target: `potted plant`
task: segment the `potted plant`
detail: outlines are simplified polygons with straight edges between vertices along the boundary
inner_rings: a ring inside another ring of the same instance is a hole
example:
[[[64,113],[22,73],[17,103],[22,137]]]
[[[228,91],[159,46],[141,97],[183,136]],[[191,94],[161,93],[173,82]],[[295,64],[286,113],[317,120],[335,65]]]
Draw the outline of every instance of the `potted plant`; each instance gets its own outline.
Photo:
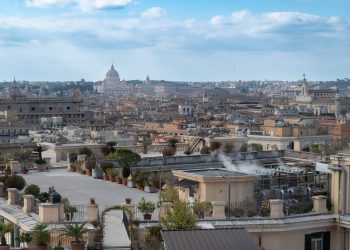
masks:
[[[215,141],[211,143],[210,146],[211,151],[215,154],[218,154],[219,150],[221,146],[221,143],[216,141]]]
[[[144,197],[143,196],[140,202],[139,201],[138,207],[139,211],[143,213],[144,215],[144,220],[150,220],[155,209],[155,204],[151,201],[146,201]]]
[[[107,175],[109,180],[113,182],[115,182],[115,178],[117,175],[118,174],[116,170],[114,169],[116,168],[110,168],[106,170],[106,175]]]
[[[213,208],[211,203],[207,202],[201,202],[196,200],[193,204],[193,211],[194,215],[195,215],[199,218],[204,218],[206,214],[210,212]]]
[[[74,238],[74,241],[71,242],[71,250],[84,250],[85,243],[83,240],[84,235],[87,231],[85,228],[85,223],[81,223],[83,224],[71,224],[64,226],[66,227],[64,232],[63,235]]]
[[[68,198],[64,197],[62,200],[63,205],[64,209],[65,219],[68,221],[72,220],[75,212],[77,212],[77,208],[73,206],[70,205],[70,202]]]
[[[20,172],[23,174],[27,174],[29,171],[27,167],[25,166],[21,166],[21,168]]]
[[[38,153],[38,158],[40,158],[36,160],[35,163],[38,171],[43,171],[45,167],[46,161],[43,159],[42,154],[43,152],[47,150],[47,147],[43,145],[37,144],[39,145],[34,146],[33,151],[37,153]]]
[[[150,141],[143,141],[142,144],[143,148],[142,152],[143,154],[147,154],[148,152],[148,146],[152,144],[151,143]]]
[[[99,167],[95,167],[93,172],[92,176],[97,179],[102,179],[103,177],[103,170]]]
[[[122,182],[124,186],[127,186],[128,182],[127,178],[130,176],[130,169],[128,167],[124,167],[122,170],[122,175],[123,179]]]
[[[48,245],[50,242],[51,236],[50,238],[50,233],[47,227],[48,227],[48,225],[44,223],[38,223],[33,229],[32,235],[34,240],[35,241],[37,246],[37,250],[46,250],[48,249]]]
[[[116,177],[116,181],[118,184],[122,184],[123,178],[121,176],[121,172],[120,174],[118,170],[118,175]]]
[[[87,175],[91,176],[92,174],[92,170],[95,169],[96,165],[96,159],[93,157],[90,158],[90,159],[85,162],[85,166]]]
[[[137,170],[133,172],[132,176],[132,180],[135,182],[136,186],[137,189],[141,190],[141,182],[140,184],[141,171]]]
[[[103,172],[103,176],[104,180],[108,180],[107,169],[113,168],[114,167],[112,162],[103,161],[105,162],[101,162],[100,167],[101,168]]]
[[[9,250],[10,248],[9,244],[8,246],[7,244],[5,236],[6,234],[11,232],[13,230],[13,226],[12,224],[3,222],[4,223],[0,223],[0,235],[1,241],[0,246],[0,250]]]
[[[27,233],[21,233],[18,239],[17,239],[21,247],[21,250],[25,250],[26,249],[25,246],[29,244],[32,240],[32,238],[31,234]]]
[[[131,200],[133,199],[130,198],[125,198],[125,203],[127,204],[131,204]]]

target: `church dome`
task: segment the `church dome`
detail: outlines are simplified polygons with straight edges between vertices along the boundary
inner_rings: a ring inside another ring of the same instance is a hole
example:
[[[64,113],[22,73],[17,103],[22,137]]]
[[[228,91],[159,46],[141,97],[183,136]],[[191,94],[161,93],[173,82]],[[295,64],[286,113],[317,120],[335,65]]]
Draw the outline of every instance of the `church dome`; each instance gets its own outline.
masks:
[[[114,68],[113,63],[109,71],[107,72],[106,77],[106,81],[110,82],[114,82],[119,83],[120,81],[119,75],[118,73]]]

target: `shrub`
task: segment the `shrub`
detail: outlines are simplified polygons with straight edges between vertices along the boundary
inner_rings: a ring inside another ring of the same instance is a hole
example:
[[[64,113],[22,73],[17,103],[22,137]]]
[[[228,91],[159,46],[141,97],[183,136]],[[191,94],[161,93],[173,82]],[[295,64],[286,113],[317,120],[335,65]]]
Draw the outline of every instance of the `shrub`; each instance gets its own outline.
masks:
[[[27,186],[24,192],[26,194],[30,194],[36,197],[38,197],[40,193],[40,189],[38,185],[32,184],[28,186]]]
[[[113,163],[109,162],[103,162],[100,164],[100,168],[104,171],[102,172],[106,173],[107,169],[112,168],[113,168]]]
[[[240,147],[240,152],[247,152],[248,150],[248,144],[247,143],[243,143]]]
[[[167,147],[165,147],[162,151],[163,156],[174,156],[176,152],[176,148],[169,146]]]
[[[87,155],[89,158],[91,156],[93,152],[89,148],[85,147],[83,147],[83,148],[79,150],[79,154],[82,155]]]
[[[49,244],[50,240],[50,233],[47,227],[48,227],[48,225],[44,223],[39,223],[41,224],[37,224],[33,229],[33,238],[37,245],[40,246],[45,246]]]
[[[25,179],[21,176],[16,175],[12,175],[8,177],[5,182],[5,187],[8,188],[17,188],[18,190],[22,190],[26,185]]]
[[[114,177],[118,175],[118,173],[115,168],[110,168],[106,169],[106,174],[109,176]]]
[[[174,138],[172,138],[168,140],[168,146],[175,148],[176,148],[176,144],[179,142],[178,139]]]
[[[48,201],[49,199],[49,193],[47,192],[41,192],[37,197],[39,201],[44,203]]]
[[[178,190],[172,187],[162,192],[161,193],[161,199],[162,201],[175,203],[179,201],[179,195]]]
[[[125,179],[129,177],[131,174],[130,168],[128,167],[124,167],[122,170],[122,175],[124,179],[125,177]]]
[[[69,161],[70,163],[74,163],[77,159],[77,153],[75,152],[70,152],[68,158],[69,156]]]
[[[232,153],[234,149],[234,144],[230,143],[226,143],[224,146],[224,152],[227,154]]]
[[[151,201],[146,201],[144,197],[142,197],[140,202],[138,204],[138,209],[139,209],[141,213],[148,214],[152,214],[154,212],[155,208],[155,204]]]
[[[200,150],[201,155],[202,154],[210,154],[211,152],[209,147],[205,146]]]
[[[220,148],[222,144],[219,142],[214,141],[214,142],[211,143],[210,148],[213,152],[214,151]]]
[[[252,143],[254,144],[251,144],[252,151],[257,152],[263,151],[263,146],[260,144]]]
[[[168,209],[165,216],[161,219],[161,222],[167,230],[185,230],[194,229],[196,226],[196,219],[195,217],[185,203],[179,202],[177,202],[172,209]]]
[[[102,154],[105,156],[108,156],[111,152],[112,154],[112,151],[110,147],[111,146],[104,145],[101,149]]]

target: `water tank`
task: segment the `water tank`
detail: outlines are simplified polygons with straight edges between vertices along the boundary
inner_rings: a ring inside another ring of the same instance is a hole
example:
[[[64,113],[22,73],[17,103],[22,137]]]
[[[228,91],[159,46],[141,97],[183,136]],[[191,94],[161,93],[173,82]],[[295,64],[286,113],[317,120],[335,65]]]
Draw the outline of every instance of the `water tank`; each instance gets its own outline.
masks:
[[[61,201],[61,195],[59,193],[55,192],[53,192],[50,197],[50,202],[54,204],[56,203],[60,203]]]

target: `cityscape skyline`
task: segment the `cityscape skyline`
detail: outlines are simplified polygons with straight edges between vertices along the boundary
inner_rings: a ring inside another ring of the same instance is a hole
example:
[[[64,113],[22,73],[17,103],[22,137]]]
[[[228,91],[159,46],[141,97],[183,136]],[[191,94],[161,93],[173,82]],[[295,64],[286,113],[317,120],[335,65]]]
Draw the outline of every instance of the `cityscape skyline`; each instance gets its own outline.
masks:
[[[298,80],[304,71],[310,80],[332,80],[349,77],[346,73],[350,64],[348,43],[350,24],[345,10],[350,7],[346,1],[316,1],[296,0],[287,2],[273,1],[222,1],[218,4],[207,1],[182,1],[174,3],[167,1],[99,0],[37,0],[15,1],[4,0],[0,4],[0,53],[2,57],[0,64],[0,73],[3,79],[37,80],[58,81],[71,80],[84,78],[88,81],[98,81],[102,79],[107,68],[113,63],[120,74],[121,79],[145,79],[147,74],[153,79],[177,81],[215,81],[238,80]]]

